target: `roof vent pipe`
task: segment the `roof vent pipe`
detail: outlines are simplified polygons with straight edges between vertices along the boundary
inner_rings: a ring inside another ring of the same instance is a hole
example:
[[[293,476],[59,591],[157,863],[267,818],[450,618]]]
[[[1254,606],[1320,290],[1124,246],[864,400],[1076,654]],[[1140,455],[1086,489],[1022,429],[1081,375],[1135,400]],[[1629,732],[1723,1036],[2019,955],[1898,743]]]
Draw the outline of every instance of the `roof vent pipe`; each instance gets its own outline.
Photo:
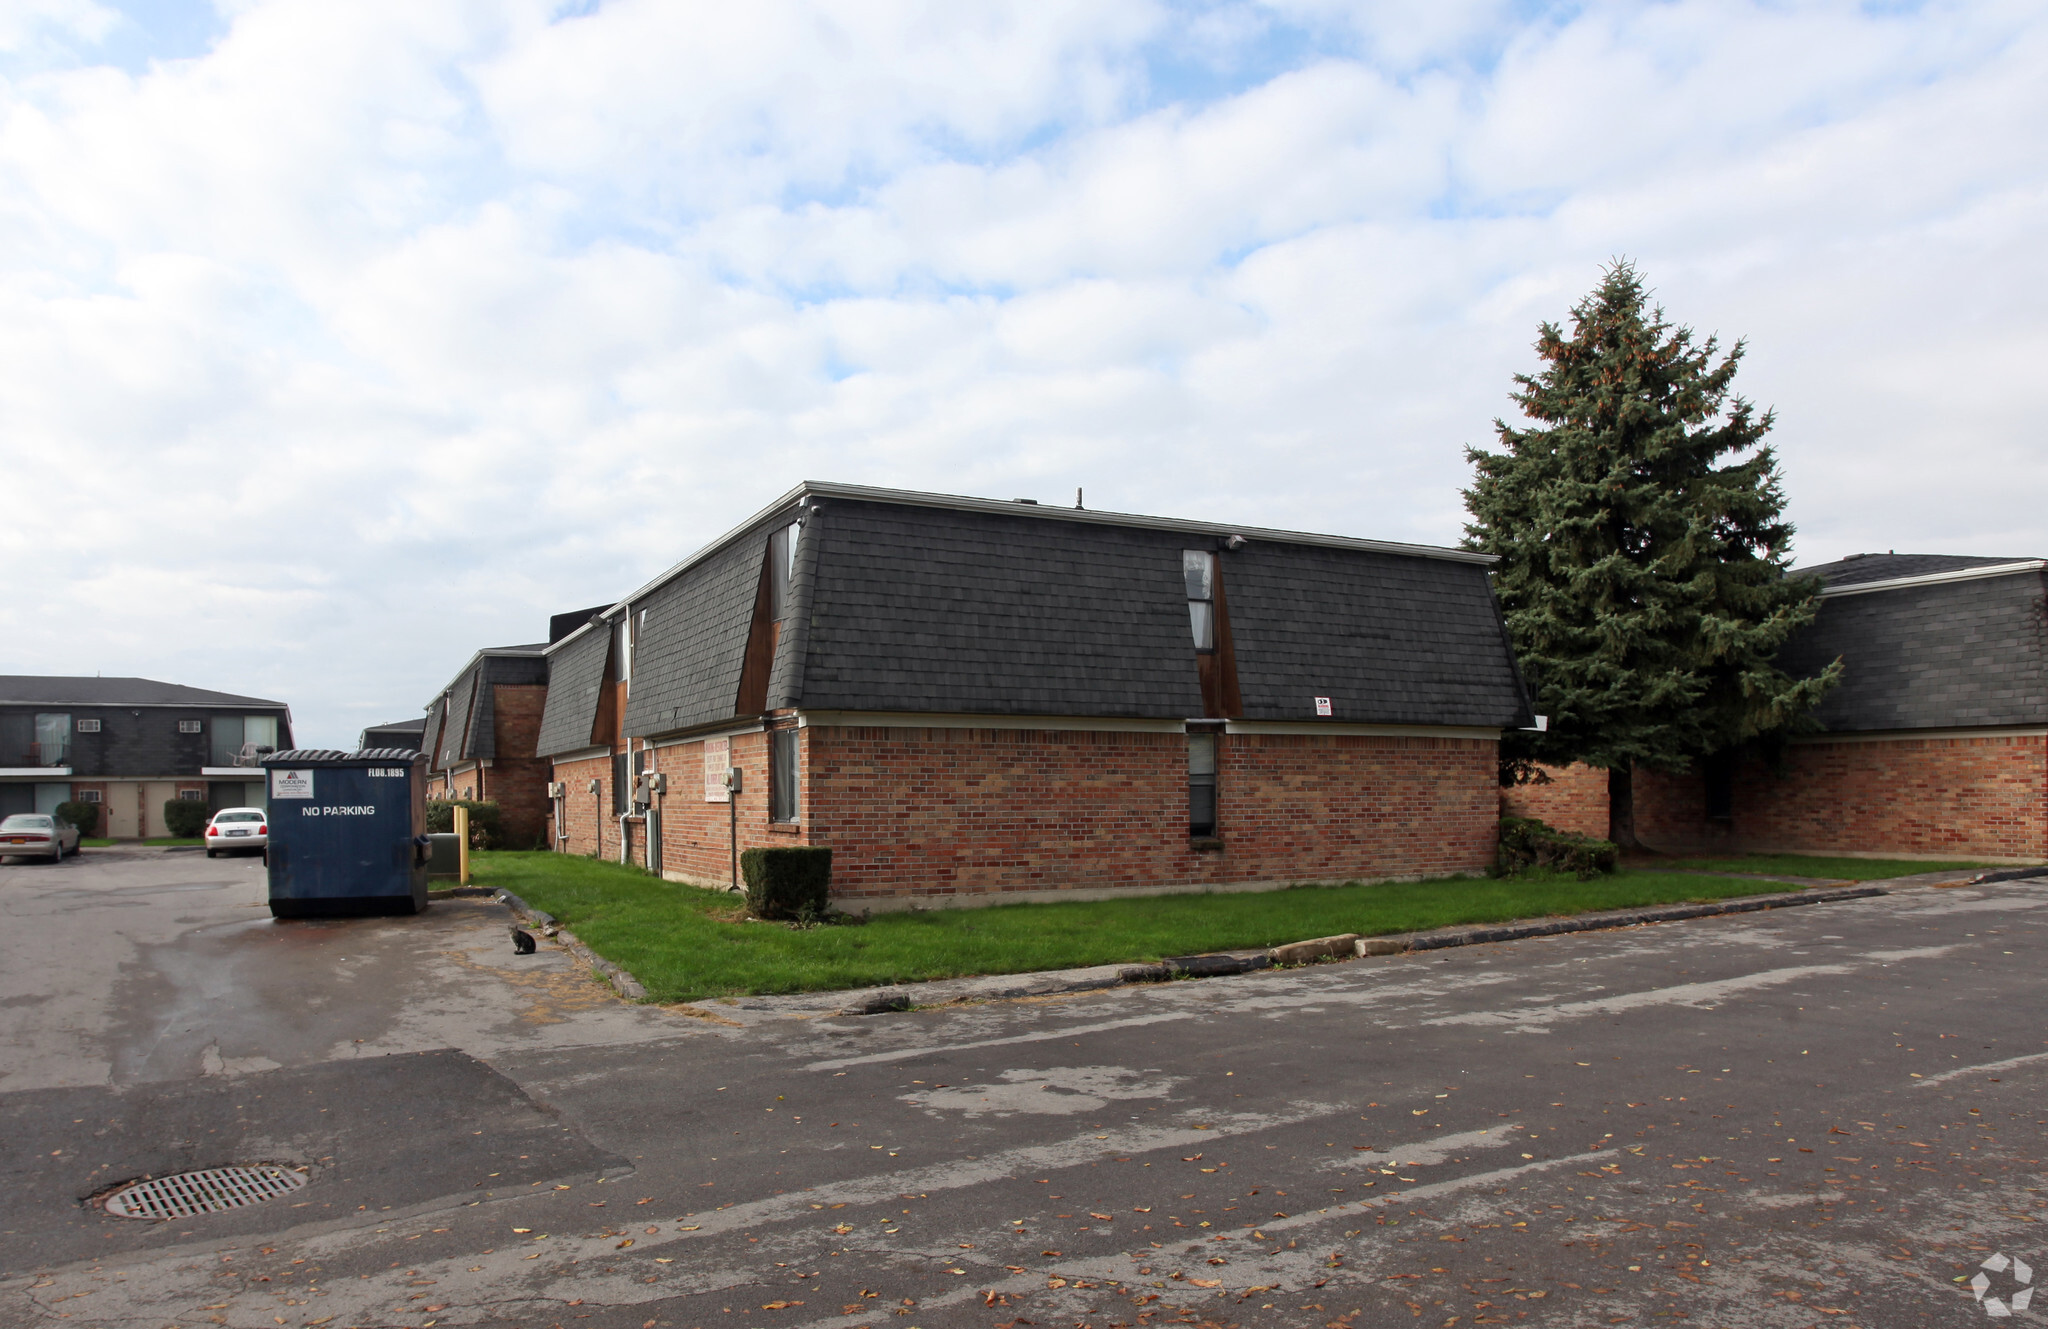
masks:
[[[1248,542],[1242,534],[1232,534],[1224,541],[1224,548],[1230,551],[1236,551],[1242,549]]]

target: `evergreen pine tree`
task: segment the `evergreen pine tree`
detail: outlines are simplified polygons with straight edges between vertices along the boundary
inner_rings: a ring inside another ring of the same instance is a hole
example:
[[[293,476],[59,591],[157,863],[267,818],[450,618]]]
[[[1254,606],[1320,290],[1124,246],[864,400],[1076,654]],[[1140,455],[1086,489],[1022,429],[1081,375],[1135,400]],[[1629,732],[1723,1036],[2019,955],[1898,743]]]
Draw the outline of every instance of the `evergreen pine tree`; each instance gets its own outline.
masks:
[[[1718,343],[1666,322],[1662,308],[1646,309],[1647,292],[1635,265],[1622,259],[1572,312],[1571,336],[1546,321],[1536,343],[1542,372],[1517,376],[1513,399],[1534,427],[1523,429],[1494,421],[1503,452],[1466,449],[1477,479],[1467,492],[1467,546],[1500,556],[1494,580],[1511,639],[1550,725],[1546,733],[1516,732],[1503,746],[1503,778],[1527,778],[1536,764],[1586,763],[1609,771],[1611,838],[1633,847],[1633,767],[1682,772],[1700,759],[1790,733],[1840,676],[1839,661],[1815,678],[1792,679],[1772,663],[1786,637],[1813,619],[1819,584],[1786,576],[1791,536],[1776,457],[1763,440],[1774,420],[1731,391],[1744,343],[1716,362]]]

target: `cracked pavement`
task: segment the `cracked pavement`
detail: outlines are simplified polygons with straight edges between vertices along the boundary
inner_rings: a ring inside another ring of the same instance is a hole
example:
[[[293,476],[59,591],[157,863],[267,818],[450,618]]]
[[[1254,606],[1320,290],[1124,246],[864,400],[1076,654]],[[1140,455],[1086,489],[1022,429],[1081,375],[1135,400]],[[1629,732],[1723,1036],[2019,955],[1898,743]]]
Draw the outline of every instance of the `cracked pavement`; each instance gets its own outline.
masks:
[[[15,942],[0,960],[0,1151],[14,1203],[0,1224],[0,1323],[11,1325],[739,1327],[1510,1324],[1920,1325],[1988,1321],[2045,1261],[2041,1157],[2048,1051],[2039,980],[2048,880],[1915,890],[1836,904],[1073,995],[854,1017],[801,1015],[767,1000],[670,1009],[618,1002],[555,948],[515,957],[494,902],[444,900],[420,918],[274,924],[263,915],[261,866],[139,851],[92,851],[62,868],[0,866],[0,890]],[[307,1165],[312,1181],[288,1200],[166,1224],[114,1218],[83,1199],[142,1173],[262,1159]]]

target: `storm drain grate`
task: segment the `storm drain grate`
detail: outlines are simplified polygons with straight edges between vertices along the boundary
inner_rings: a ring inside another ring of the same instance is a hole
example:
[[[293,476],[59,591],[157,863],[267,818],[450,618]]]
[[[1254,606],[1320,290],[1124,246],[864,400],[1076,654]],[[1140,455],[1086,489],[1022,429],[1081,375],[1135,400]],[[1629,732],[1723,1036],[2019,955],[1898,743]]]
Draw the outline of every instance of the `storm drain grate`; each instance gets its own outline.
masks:
[[[114,1192],[104,1202],[105,1209],[114,1215],[140,1219],[173,1219],[238,1208],[292,1193],[307,1184],[306,1174],[280,1165],[233,1166],[182,1173],[136,1183]]]

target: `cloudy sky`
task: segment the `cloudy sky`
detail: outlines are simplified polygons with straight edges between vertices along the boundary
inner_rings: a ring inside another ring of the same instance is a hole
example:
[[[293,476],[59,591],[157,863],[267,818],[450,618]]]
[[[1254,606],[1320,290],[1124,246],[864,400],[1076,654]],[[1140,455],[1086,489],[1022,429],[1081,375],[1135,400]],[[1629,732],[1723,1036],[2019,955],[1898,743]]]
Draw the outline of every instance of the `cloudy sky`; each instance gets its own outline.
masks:
[[[682,0],[0,0],[0,570],[0,672],[135,674],[288,700],[306,744],[350,745],[362,724],[415,714],[477,648],[543,637],[547,614],[613,599],[806,477],[1068,503],[1084,485],[1089,506],[1437,543],[1459,538],[1464,444],[1486,444],[1541,319],[1561,319],[1614,255],[1637,259],[1673,319],[1750,344],[1742,390],[1772,407],[1804,563],[1870,549],[2047,555],[2048,9],[2041,3],[1583,3],[1039,0],[686,3]]]

